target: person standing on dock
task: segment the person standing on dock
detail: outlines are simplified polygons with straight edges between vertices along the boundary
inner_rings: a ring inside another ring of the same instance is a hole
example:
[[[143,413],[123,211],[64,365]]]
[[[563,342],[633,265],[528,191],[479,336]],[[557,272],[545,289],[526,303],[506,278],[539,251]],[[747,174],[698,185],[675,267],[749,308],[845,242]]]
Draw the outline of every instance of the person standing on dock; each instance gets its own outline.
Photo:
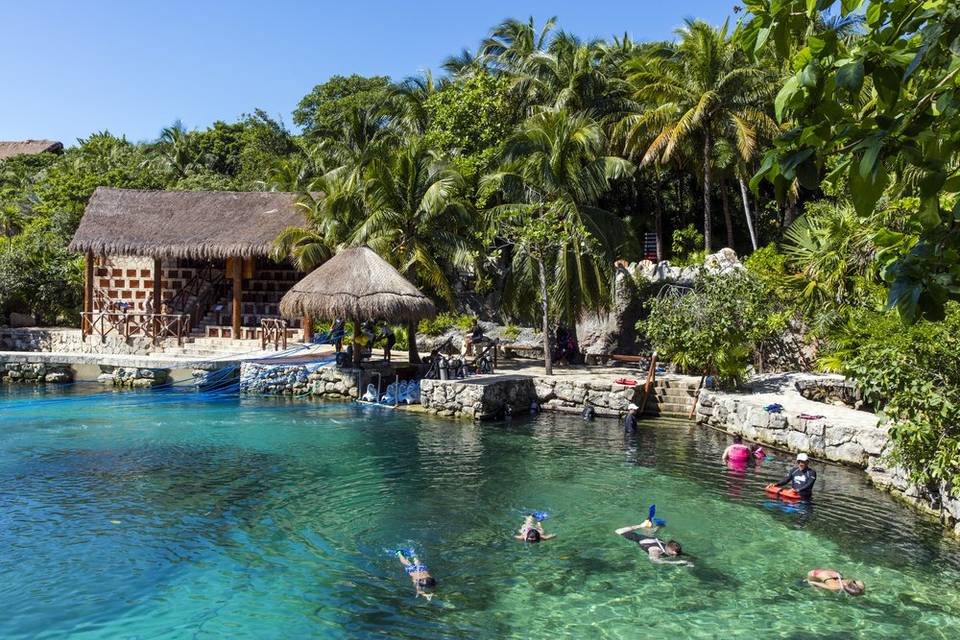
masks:
[[[637,416],[639,408],[636,404],[630,403],[628,406],[628,412],[624,421],[624,433],[632,435],[637,433]]]

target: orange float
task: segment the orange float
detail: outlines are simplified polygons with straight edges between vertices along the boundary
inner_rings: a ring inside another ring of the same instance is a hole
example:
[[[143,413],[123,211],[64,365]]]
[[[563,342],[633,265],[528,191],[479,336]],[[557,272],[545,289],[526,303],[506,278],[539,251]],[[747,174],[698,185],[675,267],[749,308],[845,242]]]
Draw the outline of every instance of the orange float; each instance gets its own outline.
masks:
[[[785,500],[800,500],[802,499],[799,493],[795,490],[791,488],[783,488],[779,487],[774,484],[768,484],[765,488],[765,492],[772,497],[776,497]]]

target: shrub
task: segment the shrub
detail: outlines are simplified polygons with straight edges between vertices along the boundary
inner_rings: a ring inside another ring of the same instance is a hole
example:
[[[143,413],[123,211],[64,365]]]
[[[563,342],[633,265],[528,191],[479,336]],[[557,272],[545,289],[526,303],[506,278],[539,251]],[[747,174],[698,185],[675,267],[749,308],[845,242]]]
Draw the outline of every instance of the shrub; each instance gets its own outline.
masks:
[[[463,331],[471,330],[474,318],[471,315],[450,313],[440,313],[436,318],[432,319],[422,320],[418,326],[418,332],[430,336],[437,336],[442,335],[451,329],[457,328]]]
[[[704,251],[704,237],[692,223],[685,227],[674,231],[671,246],[671,263],[681,267],[695,264],[702,264],[705,256]]]
[[[785,320],[774,312],[773,300],[761,281],[747,272],[725,274],[703,275],[693,290],[674,289],[647,302],[649,317],[637,325],[638,330],[645,333],[661,358],[670,360],[688,372],[715,372],[723,382],[738,382],[744,378],[757,344],[783,329]]]
[[[519,336],[521,331],[520,327],[512,324],[508,324],[504,329],[501,335],[504,340],[509,341],[515,341]]]
[[[820,360],[823,367],[839,371],[856,380],[869,403],[879,408],[883,417],[890,422],[889,432],[894,446],[891,455],[892,460],[907,470],[912,481],[938,492],[942,482],[952,495],[960,494],[960,360],[960,304],[951,303],[946,306],[946,318],[940,322],[919,321],[911,326],[904,325],[894,312],[877,312],[864,309],[853,312],[847,323],[834,337],[830,351]]]

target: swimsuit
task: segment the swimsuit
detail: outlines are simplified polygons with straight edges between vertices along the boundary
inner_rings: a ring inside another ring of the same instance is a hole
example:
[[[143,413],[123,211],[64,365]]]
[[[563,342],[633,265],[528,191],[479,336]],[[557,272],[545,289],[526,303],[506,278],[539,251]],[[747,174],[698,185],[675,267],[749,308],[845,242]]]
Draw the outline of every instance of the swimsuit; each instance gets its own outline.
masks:
[[[422,564],[413,564],[405,566],[405,571],[409,574],[420,572],[427,572],[427,566]]]

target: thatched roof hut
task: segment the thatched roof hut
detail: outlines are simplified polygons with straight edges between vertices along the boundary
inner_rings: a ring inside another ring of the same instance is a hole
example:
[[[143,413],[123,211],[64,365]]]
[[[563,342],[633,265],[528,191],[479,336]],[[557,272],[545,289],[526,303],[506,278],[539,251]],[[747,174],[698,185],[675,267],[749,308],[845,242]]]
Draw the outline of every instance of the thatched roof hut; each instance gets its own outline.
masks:
[[[22,141],[0,141],[0,161],[14,156],[24,154],[32,155],[45,152],[58,153],[63,150],[63,144],[57,141],[47,140],[26,140]]]
[[[70,245],[72,251],[91,251],[97,255],[123,255],[162,258],[219,259],[270,255],[276,237],[287,227],[305,224],[304,215],[296,204],[298,194],[275,192],[182,192],[117,189],[99,186],[91,197],[79,226]]]
[[[392,322],[414,322],[437,315],[432,301],[385,261],[367,247],[357,247],[344,250],[315,270],[295,285],[281,300],[280,313],[289,318],[308,316],[316,318],[382,319]]]

